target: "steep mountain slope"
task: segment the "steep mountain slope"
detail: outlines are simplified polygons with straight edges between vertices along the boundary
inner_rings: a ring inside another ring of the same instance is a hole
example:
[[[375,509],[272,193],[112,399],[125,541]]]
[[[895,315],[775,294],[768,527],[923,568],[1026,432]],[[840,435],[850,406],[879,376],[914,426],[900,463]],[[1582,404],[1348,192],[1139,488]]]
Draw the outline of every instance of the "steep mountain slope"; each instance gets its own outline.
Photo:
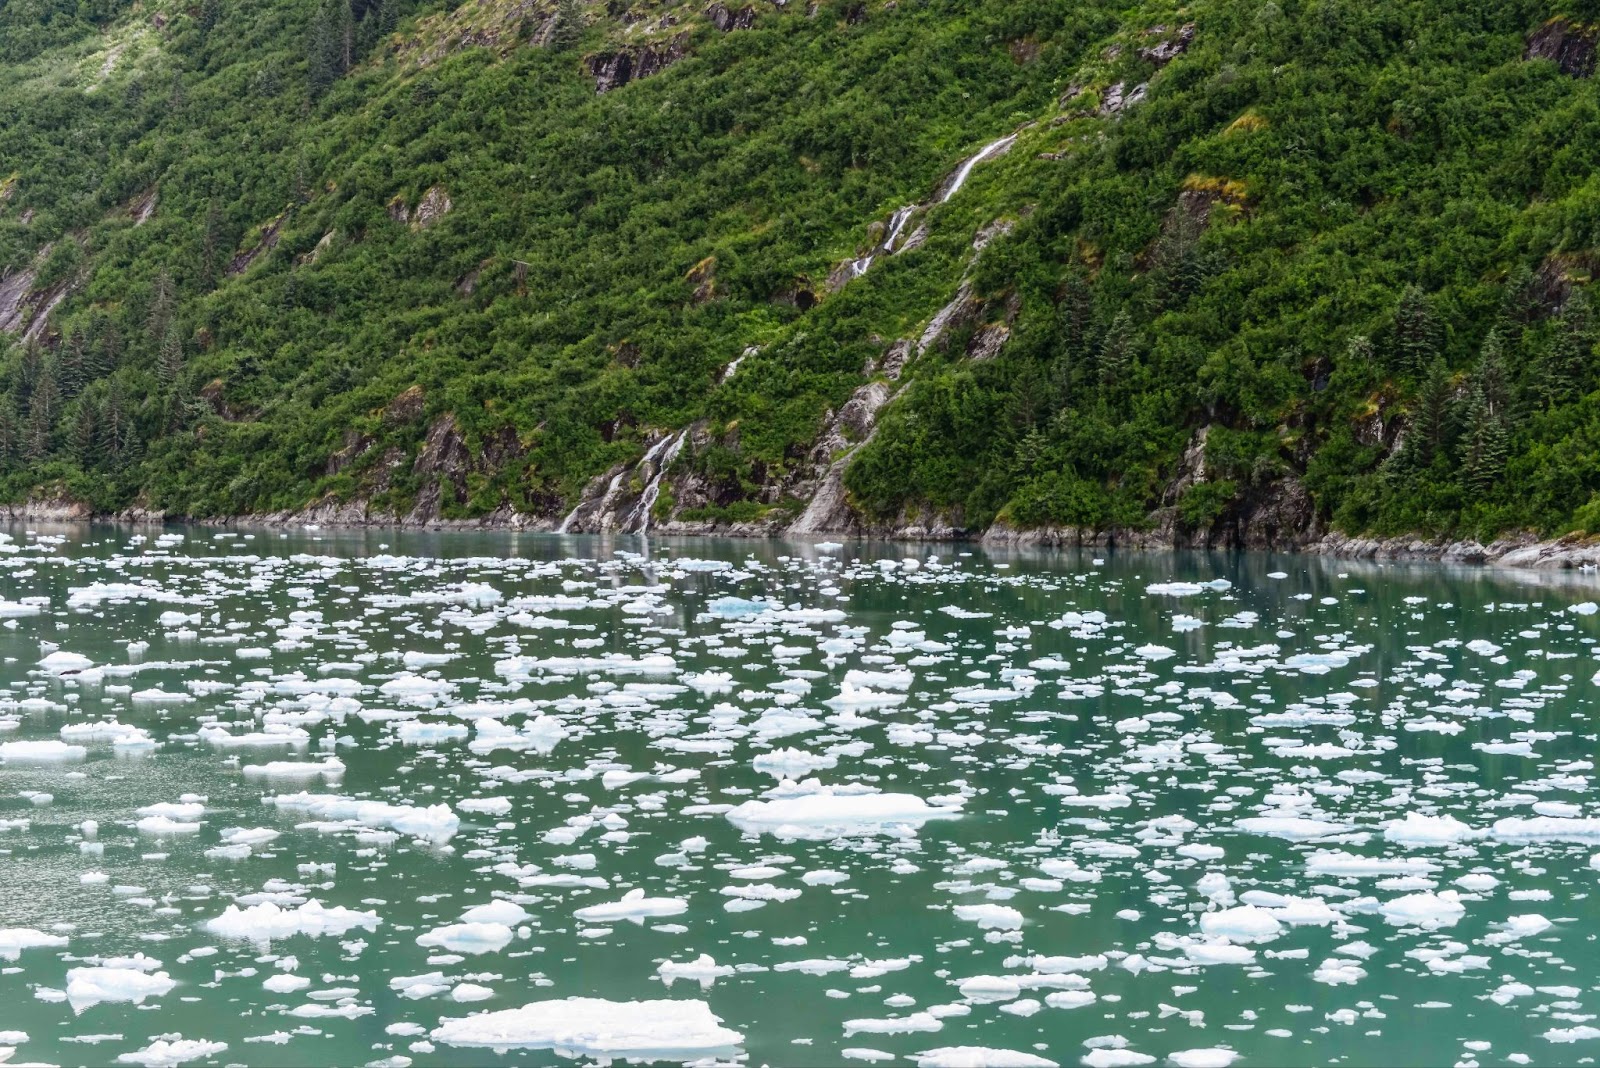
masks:
[[[534,0],[140,3],[14,0],[1,8],[0,247],[0,327],[14,342],[0,372],[0,455],[7,497],[194,515],[266,513],[352,521],[473,519],[580,530],[1039,532],[1050,538],[1290,543],[1325,531],[1463,533],[1600,528],[1600,400],[1587,287],[1600,218],[1593,12],[1517,0],[1134,4],[1071,0],[684,4]]]

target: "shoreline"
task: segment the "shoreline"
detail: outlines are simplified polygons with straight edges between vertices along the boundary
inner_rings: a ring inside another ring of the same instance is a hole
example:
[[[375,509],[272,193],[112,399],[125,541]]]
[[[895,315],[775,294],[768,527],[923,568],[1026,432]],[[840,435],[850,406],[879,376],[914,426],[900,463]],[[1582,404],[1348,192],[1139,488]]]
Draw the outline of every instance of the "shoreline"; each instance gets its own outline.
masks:
[[[674,522],[651,532],[658,537],[719,537],[779,541],[813,541],[842,538],[884,541],[964,543],[994,548],[1162,551],[1240,551],[1295,552],[1334,558],[1380,562],[1446,563],[1532,570],[1600,570],[1600,536],[1572,534],[1546,539],[1530,533],[1502,537],[1486,544],[1470,539],[1429,538],[1415,535],[1380,538],[1333,533],[1257,544],[1174,537],[1169,531],[1115,530],[1105,531],[1068,527],[1019,529],[997,524],[980,533],[947,526],[871,527],[790,535],[782,528],[760,523],[722,525]],[[0,506],[0,520],[67,524],[110,523],[138,526],[181,524],[222,528],[245,526],[268,528],[305,527],[351,530],[560,533],[554,520],[503,510],[479,518],[462,520],[353,516],[348,509],[254,514],[212,518],[176,517],[136,508],[113,513],[96,513],[77,502],[31,502]],[[614,532],[574,532],[571,536],[649,536]]]

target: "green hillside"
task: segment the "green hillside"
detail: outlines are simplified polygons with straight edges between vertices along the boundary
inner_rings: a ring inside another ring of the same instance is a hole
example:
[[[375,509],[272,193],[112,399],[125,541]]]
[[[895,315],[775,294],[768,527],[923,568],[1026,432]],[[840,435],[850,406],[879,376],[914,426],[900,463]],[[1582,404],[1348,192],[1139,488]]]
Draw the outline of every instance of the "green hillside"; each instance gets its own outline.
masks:
[[[1543,0],[1204,0],[1185,6],[1074,0],[755,0],[748,6],[573,0],[141,0],[0,0],[0,497],[199,516],[294,512],[324,518],[474,519],[585,529],[910,530],[1065,527],[1183,540],[1286,542],[1324,531],[1451,534],[1600,529],[1600,383],[1587,287],[1600,241],[1600,102],[1593,77],[1600,5],[1552,8]]]

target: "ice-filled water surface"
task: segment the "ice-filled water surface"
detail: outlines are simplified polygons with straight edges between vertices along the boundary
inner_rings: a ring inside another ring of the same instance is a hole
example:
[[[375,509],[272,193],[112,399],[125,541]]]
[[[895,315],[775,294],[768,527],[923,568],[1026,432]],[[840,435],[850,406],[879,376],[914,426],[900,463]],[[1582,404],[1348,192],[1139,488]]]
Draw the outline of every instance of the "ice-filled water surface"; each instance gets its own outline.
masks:
[[[380,532],[16,527],[0,547],[0,1061],[66,1064],[461,1065],[630,1061],[814,1065],[1460,1065],[1581,1063],[1600,1052],[1600,803],[1593,797],[1600,585],[1593,576],[1365,565],[1286,555],[999,555],[972,547],[757,543]]]

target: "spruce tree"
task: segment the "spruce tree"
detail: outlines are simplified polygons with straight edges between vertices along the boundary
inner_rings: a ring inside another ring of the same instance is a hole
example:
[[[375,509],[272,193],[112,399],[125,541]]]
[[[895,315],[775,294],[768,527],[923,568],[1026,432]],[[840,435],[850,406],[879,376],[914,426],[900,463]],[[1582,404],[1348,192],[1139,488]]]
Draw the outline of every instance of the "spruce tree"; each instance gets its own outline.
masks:
[[[308,29],[306,42],[307,64],[307,86],[310,97],[314,100],[320,98],[333,84],[339,74],[338,65],[341,49],[339,30],[328,4],[322,4],[318,8]]]
[[[112,469],[118,469],[126,458],[131,446],[133,429],[129,416],[126,396],[119,380],[113,377],[109,386],[99,427],[99,448]]]
[[[16,408],[9,397],[0,401],[0,464],[8,466],[15,462],[21,450],[21,437]]]
[[[162,340],[159,352],[158,370],[163,388],[170,390],[179,381],[184,364],[184,354],[182,341],[175,326],[171,326]]]
[[[1428,299],[1419,286],[1411,285],[1403,291],[1395,312],[1393,327],[1395,342],[1395,369],[1399,374],[1415,376],[1423,374],[1439,352],[1438,326]]]
[[[176,308],[176,296],[174,284],[169,272],[163,269],[157,275],[153,287],[146,323],[147,335],[152,344],[159,344],[167,332]]]
[[[222,259],[226,243],[224,232],[224,218],[219,201],[213,196],[208,205],[204,226],[202,257],[202,278],[207,289],[213,288],[220,279],[223,266]]]
[[[1466,408],[1462,443],[1461,472],[1462,484],[1469,492],[1480,495],[1490,490],[1504,469],[1508,447],[1508,435],[1503,421],[1492,413],[1481,385],[1474,388]]]
[[[1503,421],[1509,418],[1511,403],[1511,390],[1503,356],[1503,344],[1498,330],[1492,329],[1486,338],[1480,351],[1479,365],[1476,376],[1477,386],[1481,390],[1490,415]]]
[[[100,439],[98,406],[93,395],[86,395],[80,400],[72,428],[71,445],[74,456],[82,470],[91,470],[98,464],[100,457],[99,445]]]
[[[1118,312],[1109,327],[1100,348],[1097,361],[1100,379],[1105,384],[1117,384],[1125,381],[1131,366],[1135,341],[1133,324],[1129,314],[1125,309]]]
[[[56,382],[56,372],[52,362],[47,361],[42,367],[30,398],[26,450],[27,459],[33,463],[47,457],[51,450],[51,441],[59,400],[59,393]]]
[[[1420,389],[1407,440],[1408,447],[1414,440],[1420,466],[1427,466],[1444,451],[1448,436],[1453,392],[1449,374],[1443,360],[1436,358],[1431,363]]]
[[[551,45],[558,49],[567,49],[576,45],[581,39],[585,30],[586,20],[582,0],[558,0],[554,25],[551,32]]]
[[[89,375],[88,342],[83,329],[73,328],[68,333],[60,354],[60,389],[64,398],[70,399],[78,395],[86,385]]]

